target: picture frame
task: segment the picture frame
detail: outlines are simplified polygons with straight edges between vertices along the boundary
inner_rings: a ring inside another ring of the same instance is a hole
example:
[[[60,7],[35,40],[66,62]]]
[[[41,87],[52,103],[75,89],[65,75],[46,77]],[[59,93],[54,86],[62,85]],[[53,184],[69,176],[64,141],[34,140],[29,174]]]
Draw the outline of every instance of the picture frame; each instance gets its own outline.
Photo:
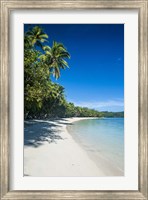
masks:
[[[1,127],[0,135],[1,139],[0,164],[1,168],[0,176],[1,182],[1,199],[144,199],[148,199],[148,184],[147,186],[148,178],[148,168],[147,170],[148,163],[147,156],[148,158],[147,149],[148,145],[147,138],[148,108],[147,106],[148,102],[147,99],[148,95],[147,91],[147,79],[148,75],[147,66],[148,60],[147,56],[148,52],[147,48],[148,44],[147,30],[148,8],[148,0],[136,1],[132,0],[128,1],[108,1],[101,1],[97,0],[88,2],[87,0],[81,1],[68,1],[70,0],[65,1],[59,0],[61,1],[31,1],[15,0],[11,1],[7,0],[1,0],[1,50],[0,54],[1,58],[1,73],[0,77],[1,85],[1,99],[0,103],[1,111],[0,121]],[[9,149],[10,135],[9,133],[10,129],[10,120],[11,120],[9,111],[10,109],[10,76],[9,59],[10,55],[9,46],[9,35],[10,15],[11,11],[16,9],[76,9],[132,9],[138,9],[139,25],[139,36],[138,40],[139,44],[139,53],[138,60],[139,58],[138,75],[139,79],[138,86],[139,91],[138,96],[139,104],[138,108],[139,114],[138,113],[139,120],[138,124],[139,130],[138,142],[139,154],[139,168],[138,179],[139,189],[136,191],[102,191],[98,190],[90,191],[75,190],[71,191],[70,190],[44,191],[39,190],[37,191],[10,191],[9,184],[10,179],[9,172],[11,168],[9,163],[10,147]]]

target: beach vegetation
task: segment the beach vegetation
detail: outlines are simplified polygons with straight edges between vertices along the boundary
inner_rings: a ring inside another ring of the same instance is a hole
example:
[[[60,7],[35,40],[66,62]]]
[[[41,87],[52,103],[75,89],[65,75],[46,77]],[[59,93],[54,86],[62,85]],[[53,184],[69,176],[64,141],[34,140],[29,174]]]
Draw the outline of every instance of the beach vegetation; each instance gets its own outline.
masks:
[[[56,83],[52,81],[51,76],[55,77],[55,79],[59,79],[61,74],[60,71],[69,68],[68,59],[70,59],[70,54],[64,45],[64,44],[53,41],[51,48],[49,45],[48,36],[40,26],[34,26],[25,32],[24,37],[24,106],[24,119],[33,119],[67,117],[124,117],[124,112],[100,112],[94,109],[88,109],[90,108],[76,106],[71,102],[67,102],[65,95],[65,89],[63,86]]]

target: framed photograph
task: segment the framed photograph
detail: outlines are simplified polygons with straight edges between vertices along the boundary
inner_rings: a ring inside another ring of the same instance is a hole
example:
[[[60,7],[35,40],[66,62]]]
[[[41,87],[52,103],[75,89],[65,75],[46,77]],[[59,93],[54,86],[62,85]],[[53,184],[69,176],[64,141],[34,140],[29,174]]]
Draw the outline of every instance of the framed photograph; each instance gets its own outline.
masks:
[[[1,0],[1,104],[1,195],[1,199],[144,199],[148,199],[147,188],[147,165],[147,126],[148,120],[147,115],[148,111],[147,106],[147,53],[148,40],[147,33],[148,4],[147,0],[141,1],[68,1],[45,1]]]

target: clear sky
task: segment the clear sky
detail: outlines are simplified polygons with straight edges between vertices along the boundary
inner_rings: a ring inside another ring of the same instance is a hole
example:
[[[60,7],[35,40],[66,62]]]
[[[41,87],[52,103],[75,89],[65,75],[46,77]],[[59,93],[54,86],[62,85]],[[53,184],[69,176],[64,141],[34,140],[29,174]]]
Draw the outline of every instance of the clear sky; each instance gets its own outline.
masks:
[[[51,79],[55,82],[59,83],[65,88],[65,92],[67,100],[77,105],[85,107],[94,108],[101,111],[124,111],[124,24],[45,24],[40,25],[49,36],[49,45],[51,46],[53,40],[63,43],[72,57],[68,61],[70,68],[65,70],[61,70],[61,76],[59,80]]]

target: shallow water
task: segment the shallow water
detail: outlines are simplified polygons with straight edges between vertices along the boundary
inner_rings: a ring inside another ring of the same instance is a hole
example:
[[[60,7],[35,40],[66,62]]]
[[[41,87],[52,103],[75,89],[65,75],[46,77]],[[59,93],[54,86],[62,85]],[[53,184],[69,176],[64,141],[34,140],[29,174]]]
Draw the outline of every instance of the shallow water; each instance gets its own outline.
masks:
[[[103,157],[115,166],[120,170],[123,171],[124,169],[124,118],[104,118],[100,119],[88,119],[75,122],[71,125],[67,126],[68,131],[69,131],[74,138],[78,141],[89,154],[95,154],[95,156],[99,156],[101,155]]]

